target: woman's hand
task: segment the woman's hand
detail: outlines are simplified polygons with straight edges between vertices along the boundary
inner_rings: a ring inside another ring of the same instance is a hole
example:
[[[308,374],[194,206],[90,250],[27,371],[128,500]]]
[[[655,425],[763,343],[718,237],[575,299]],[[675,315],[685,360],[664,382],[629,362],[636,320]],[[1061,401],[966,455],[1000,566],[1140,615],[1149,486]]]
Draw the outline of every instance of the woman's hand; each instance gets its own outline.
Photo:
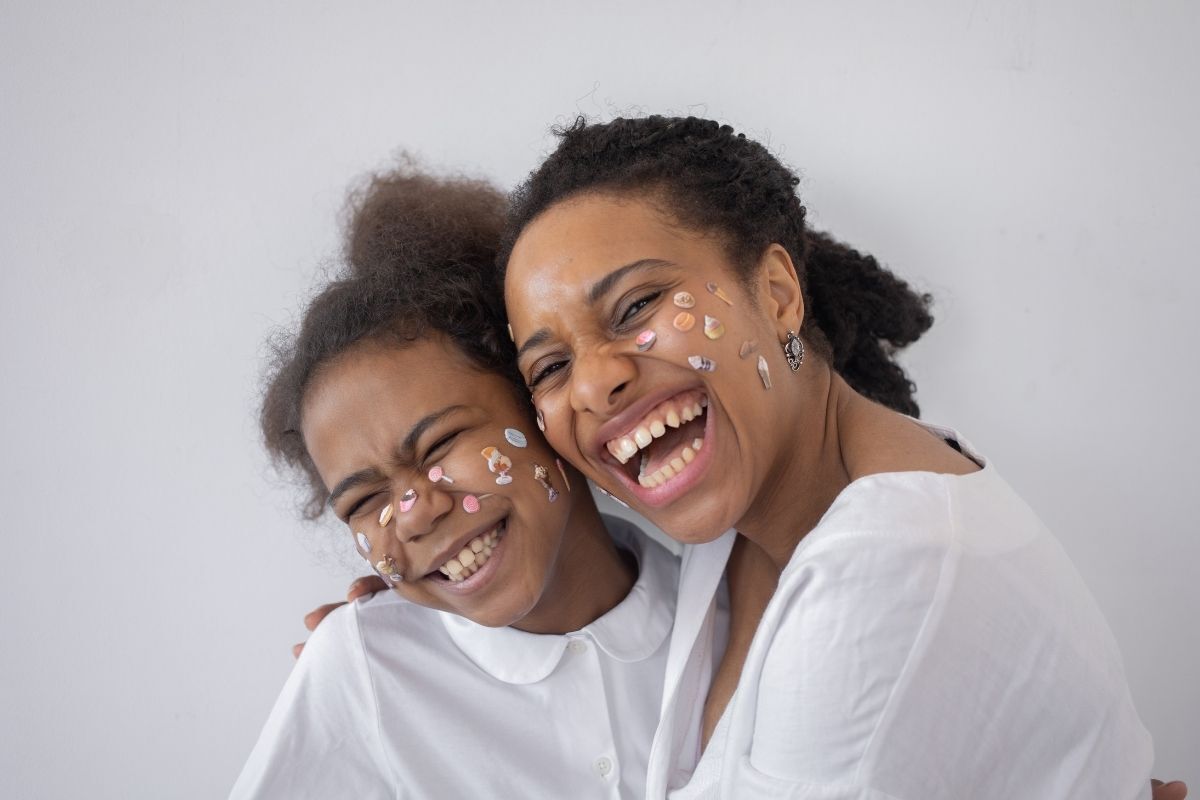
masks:
[[[1187,787],[1182,781],[1175,781],[1165,784],[1161,781],[1152,779],[1152,800],[1184,800],[1187,795]]]
[[[386,585],[380,577],[372,575],[358,578],[351,585],[348,591],[346,602],[331,603],[320,606],[307,614],[304,618],[304,625],[310,632],[315,630],[328,614],[336,608],[367,594],[373,594],[387,589]],[[293,646],[293,655],[298,659],[304,647],[304,643],[299,643]],[[1156,792],[1153,800],[1176,800],[1175,795],[1164,795],[1161,799]]]

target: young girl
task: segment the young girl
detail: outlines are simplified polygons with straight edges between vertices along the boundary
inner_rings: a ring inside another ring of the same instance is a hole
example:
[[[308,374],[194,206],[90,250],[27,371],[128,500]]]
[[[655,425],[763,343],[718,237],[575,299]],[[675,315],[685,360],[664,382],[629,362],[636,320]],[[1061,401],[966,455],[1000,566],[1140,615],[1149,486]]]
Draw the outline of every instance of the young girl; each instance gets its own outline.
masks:
[[[899,798],[1131,798],[1148,796],[1152,745],[1133,708],[1116,645],[1095,604],[1054,538],[982,455],[953,430],[920,424],[863,396],[839,361],[840,341],[864,331],[862,360],[887,364],[887,340],[914,303],[910,292],[871,262],[834,272],[812,259],[795,176],[760,145],[708,120],[652,117],[574,126],[516,194],[503,256],[507,307],[523,376],[554,448],[591,479],[682,542],[696,544],[685,556],[660,728],[649,768],[649,797],[673,788],[688,797]],[[695,672],[708,652],[704,618],[728,561],[733,627],[720,669],[711,682]],[[680,403],[703,409],[679,427],[664,426]],[[695,737],[694,698],[707,691],[702,737]],[[759,603],[771,595],[760,621],[737,611]]]
[[[513,377],[513,350],[502,319],[492,267],[503,211],[503,197],[489,186],[402,172],[377,180],[358,203],[351,225],[350,272],[330,284],[309,304],[298,332],[278,356],[263,403],[262,426],[269,452],[307,479],[310,517],[328,509],[344,522],[360,553],[393,590],[334,612],[307,644],[233,790],[233,798],[640,797],[658,712],[677,578],[677,559],[630,524],[601,518],[582,478],[546,445],[523,387]]]

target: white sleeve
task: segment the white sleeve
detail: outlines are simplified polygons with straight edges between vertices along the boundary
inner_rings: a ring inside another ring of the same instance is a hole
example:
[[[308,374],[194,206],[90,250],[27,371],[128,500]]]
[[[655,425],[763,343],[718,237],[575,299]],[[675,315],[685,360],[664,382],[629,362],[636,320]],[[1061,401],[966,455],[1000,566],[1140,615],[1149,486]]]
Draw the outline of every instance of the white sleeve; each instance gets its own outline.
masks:
[[[351,603],[332,612],[311,636],[290,675],[230,796],[230,800],[293,800],[342,797],[364,800],[394,798],[396,794],[379,737],[377,705],[360,637],[355,604]]]

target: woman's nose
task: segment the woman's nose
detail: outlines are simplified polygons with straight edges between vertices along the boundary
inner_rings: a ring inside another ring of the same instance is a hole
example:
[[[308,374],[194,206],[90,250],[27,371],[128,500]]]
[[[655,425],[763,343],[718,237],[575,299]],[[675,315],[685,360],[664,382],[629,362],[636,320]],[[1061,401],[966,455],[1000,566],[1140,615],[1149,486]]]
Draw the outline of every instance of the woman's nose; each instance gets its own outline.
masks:
[[[606,345],[576,354],[570,377],[570,399],[573,410],[578,413],[586,411],[602,416],[612,413],[619,405],[622,393],[636,375],[636,367],[631,359],[622,354],[613,352]]]

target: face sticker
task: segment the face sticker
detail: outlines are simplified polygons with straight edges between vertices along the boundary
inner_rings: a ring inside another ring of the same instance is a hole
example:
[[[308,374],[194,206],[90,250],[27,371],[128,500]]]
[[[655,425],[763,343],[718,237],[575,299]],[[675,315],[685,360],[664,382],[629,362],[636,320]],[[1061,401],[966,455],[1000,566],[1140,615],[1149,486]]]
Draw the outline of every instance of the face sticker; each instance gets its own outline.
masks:
[[[513,428],[506,428],[504,431],[505,440],[514,447],[523,448],[527,447],[527,440],[525,435],[520,431]]]
[[[730,306],[732,306],[733,302],[717,284],[713,282],[707,282],[706,287],[707,291],[715,296]]]
[[[507,485],[512,482],[512,478],[508,473],[512,466],[511,460],[500,452],[497,448],[490,446],[481,451],[481,455],[487,460],[489,470],[493,473],[499,473],[496,482],[499,485]]]
[[[711,372],[715,370],[716,366],[714,362],[707,358],[696,355],[688,356],[688,361],[691,366],[698,371],[707,372]]]
[[[410,488],[401,497],[398,507],[401,513],[408,513],[413,507],[417,500],[417,494],[415,490]]]
[[[534,478],[548,491],[548,500],[552,503],[556,501],[559,495],[558,493],[550,483],[548,470],[542,465],[534,464]]]
[[[375,570],[392,583],[400,583],[403,579],[397,568],[395,560],[390,555],[386,555],[379,561],[375,563]]]
[[[772,388],[768,364],[764,356],[759,355],[757,362],[757,370],[764,387],[764,389],[768,390]]]
[[[511,324],[506,324],[507,331],[510,341],[516,342]]]
[[[676,306],[683,309],[689,309],[694,307],[696,302],[694,296],[688,292],[684,291],[680,291],[673,296],[673,301]]]
[[[361,531],[355,533],[355,539],[360,552],[364,555],[371,553],[371,546],[369,541],[365,534]]]
[[[682,332],[686,332],[691,330],[695,323],[695,319],[693,315],[685,311],[679,313],[673,320],[672,325],[678,330]]]
[[[604,495],[608,497],[626,508],[629,508],[629,505],[606,490],[602,487],[598,486],[596,488]]]
[[[705,315],[704,320],[704,326],[703,330],[706,337],[713,340],[718,339],[725,334],[725,327],[719,320],[712,316]]]
[[[394,507],[389,502],[381,511],[379,517],[379,525],[386,527],[392,519]]]
[[[657,337],[656,333],[652,330],[644,330],[636,337],[636,343],[637,349],[641,352],[647,351],[653,347]]]
[[[541,432],[545,432],[546,429],[544,417],[543,413],[541,409],[536,409],[536,423],[538,428]]]
[[[747,340],[742,343],[739,349],[738,355],[740,359],[744,359],[751,353],[755,351],[757,344],[755,340]]]
[[[556,458],[556,465],[563,479],[566,488],[568,492],[571,492],[571,486],[565,466],[561,458]]]
[[[443,468],[439,465],[431,468],[428,473],[429,480],[434,483],[443,482],[453,486],[454,481],[444,473]]]
[[[480,503],[479,498],[471,494],[469,494],[463,497],[462,506],[465,512],[469,514],[474,514],[479,512],[480,508]]]

